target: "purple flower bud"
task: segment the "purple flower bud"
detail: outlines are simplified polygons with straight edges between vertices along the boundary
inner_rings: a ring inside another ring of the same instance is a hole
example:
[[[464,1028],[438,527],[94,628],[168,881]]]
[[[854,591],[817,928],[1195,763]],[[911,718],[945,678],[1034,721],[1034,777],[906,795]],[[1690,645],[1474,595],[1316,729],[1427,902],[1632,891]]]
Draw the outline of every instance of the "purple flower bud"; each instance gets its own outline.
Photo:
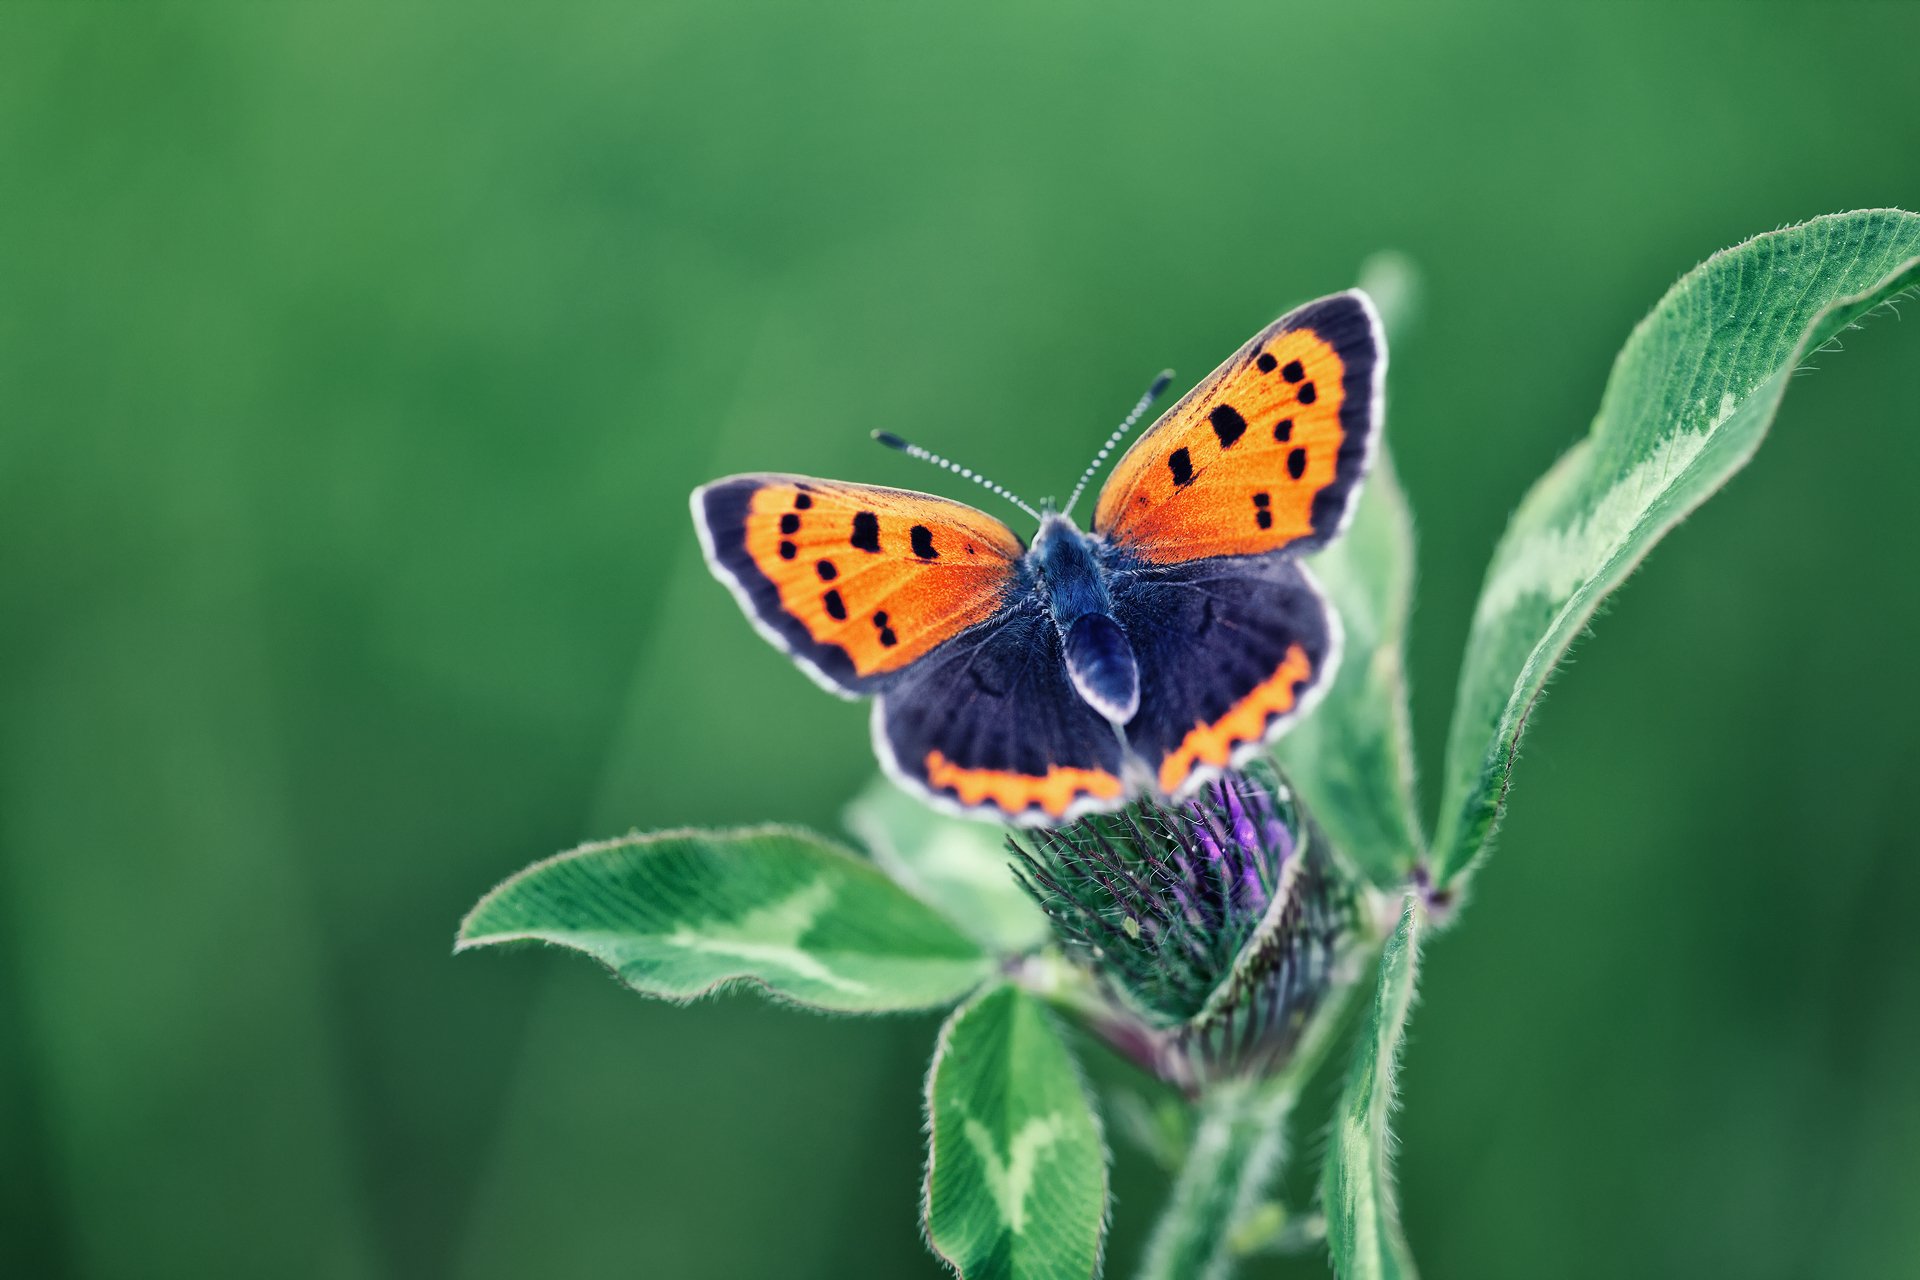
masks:
[[[1095,975],[1116,1010],[1100,1029],[1116,1047],[1173,1082],[1192,1089],[1213,1078],[1269,1073],[1283,1061],[1327,989],[1357,922],[1359,896],[1282,780],[1267,768],[1226,775],[1180,806],[1145,803],[1059,828],[1035,830],[1014,846],[1022,883],[1047,913],[1066,952]]]

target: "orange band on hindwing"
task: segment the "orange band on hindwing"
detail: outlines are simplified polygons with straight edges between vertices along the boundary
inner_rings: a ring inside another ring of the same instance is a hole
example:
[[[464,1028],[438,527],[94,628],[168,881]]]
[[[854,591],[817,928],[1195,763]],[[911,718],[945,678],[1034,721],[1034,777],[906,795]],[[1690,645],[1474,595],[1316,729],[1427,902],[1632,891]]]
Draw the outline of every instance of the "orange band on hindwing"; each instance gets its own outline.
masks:
[[[1124,794],[1120,778],[1104,770],[1051,766],[1044,776],[985,769],[969,769],[953,763],[937,750],[929,752],[925,761],[928,782],[937,788],[954,793],[961,803],[971,808],[988,802],[1012,816],[1035,805],[1054,818],[1062,818],[1077,799],[1088,797],[1103,800],[1118,800]]]
[[[1197,723],[1162,761],[1158,777],[1160,790],[1173,795],[1200,764],[1226,768],[1236,748],[1263,740],[1273,717],[1294,711],[1302,689],[1314,674],[1312,660],[1299,644],[1290,645],[1282,662],[1272,675],[1211,724]]]

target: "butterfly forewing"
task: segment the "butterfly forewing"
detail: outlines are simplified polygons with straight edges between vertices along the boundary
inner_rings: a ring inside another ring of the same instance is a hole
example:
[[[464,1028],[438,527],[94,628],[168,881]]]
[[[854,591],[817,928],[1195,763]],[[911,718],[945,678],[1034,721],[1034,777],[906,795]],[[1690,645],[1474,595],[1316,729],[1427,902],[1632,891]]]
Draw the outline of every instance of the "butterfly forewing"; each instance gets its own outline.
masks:
[[[995,616],[1013,584],[1024,545],[1004,524],[964,504],[916,492],[777,474],[732,476],[695,490],[692,506],[708,560],[761,630],[828,686],[847,694],[869,693],[940,644]]]
[[[1175,405],[1124,455],[1100,493],[1093,530],[1151,563],[1169,564],[1219,556],[1255,555],[1287,548],[1310,551],[1339,532],[1369,461],[1381,411],[1385,351],[1377,318],[1365,295],[1354,291],[1311,302],[1268,326]]]

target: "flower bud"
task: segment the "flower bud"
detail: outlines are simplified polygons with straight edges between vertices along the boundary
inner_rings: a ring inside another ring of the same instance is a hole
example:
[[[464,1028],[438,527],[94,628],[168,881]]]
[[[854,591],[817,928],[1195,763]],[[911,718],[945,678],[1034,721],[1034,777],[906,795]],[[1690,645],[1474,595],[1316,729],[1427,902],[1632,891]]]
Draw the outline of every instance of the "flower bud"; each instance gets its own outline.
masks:
[[[1226,774],[1184,804],[1168,807],[1148,802],[1062,827],[1028,832],[1027,847],[1015,844],[1021,882],[1046,911],[1066,952],[1095,975],[1116,1010],[1099,1028],[1117,1047],[1172,1082],[1190,1089],[1222,1077],[1267,1074],[1282,1064],[1336,976],[1358,921],[1359,895],[1283,781],[1268,768]]]

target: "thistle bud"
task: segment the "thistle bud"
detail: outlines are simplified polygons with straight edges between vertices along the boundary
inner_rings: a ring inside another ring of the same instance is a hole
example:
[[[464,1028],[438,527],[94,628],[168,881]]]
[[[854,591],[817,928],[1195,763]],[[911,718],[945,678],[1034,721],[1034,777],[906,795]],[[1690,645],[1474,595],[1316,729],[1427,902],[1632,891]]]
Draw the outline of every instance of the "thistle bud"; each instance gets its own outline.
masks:
[[[1122,812],[1028,833],[1026,848],[1015,842],[1016,870],[1029,892],[1047,913],[1065,950],[1096,977],[1117,1012],[1100,1029],[1117,1047],[1167,1079],[1189,1090],[1219,1078],[1266,1074],[1281,1066],[1339,970],[1358,921],[1359,897],[1284,782],[1268,768],[1225,775],[1180,806],[1139,803]]]

